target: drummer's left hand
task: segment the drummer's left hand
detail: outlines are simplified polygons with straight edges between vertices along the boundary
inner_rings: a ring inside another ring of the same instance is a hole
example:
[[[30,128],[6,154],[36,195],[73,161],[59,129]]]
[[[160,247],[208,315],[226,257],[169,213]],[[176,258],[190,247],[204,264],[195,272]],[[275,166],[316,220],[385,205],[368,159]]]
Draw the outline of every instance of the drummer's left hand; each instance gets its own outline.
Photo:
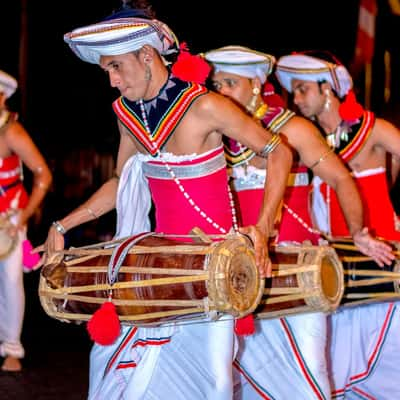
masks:
[[[256,264],[260,272],[261,278],[267,278],[272,276],[272,265],[268,255],[268,237],[267,233],[262,231],[258,226],[252,225],[245,227],[239,228],[239,232],[243,234],[248,235],[251,239],[253,243],[255,251]]]
[[[353,235],[354,243],[359,250],[364,254],[371,257],[380,267],[391,264],[395,257],[392,251],[391,246],[382,241],[372,237],[368,232],[368,228],[364,227],[364,228]]]

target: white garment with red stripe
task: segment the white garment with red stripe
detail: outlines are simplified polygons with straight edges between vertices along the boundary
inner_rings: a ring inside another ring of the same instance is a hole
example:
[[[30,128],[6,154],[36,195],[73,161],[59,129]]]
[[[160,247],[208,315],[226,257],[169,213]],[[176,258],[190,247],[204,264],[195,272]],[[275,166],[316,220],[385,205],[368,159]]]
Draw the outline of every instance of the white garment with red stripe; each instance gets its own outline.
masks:
[[[108,346],[94,345],[91,352],[90,361],[89,400],[159,400],[231,400],[233,395],[232,365],[237,349],[234,331],[234,321],[231,316],[227,316],[215,322],[207,322],[178,325],[173,323],[151,328],[124,327],[116,342]],[[146,156],[137,155],[128,160],[122,171],[117,199],[118,222],[117,227],[118,236],[123,237],[147,231],[149,227],[147,216],[150,198],[146,186],[146,180],[142,173],[142,163],[146,161]]]
[[[386,400],[400,399],[399,371],[400,349],[400,303],[381,303],[363,306],[343,308],[333,314],[329,318],[332,330],[330,352],[333,368],[331,377],[333,389],[332,394],[332,399],[353,399]]]
[[[235,393],[234,399],[238,400],[269,399],[279,400],[294,399],[299,400],[330,399],[330,386],[328,378],[326,355],[327,333],[326,315],[321,312],[291,316],[286,318],[268,319],[257,321],[257,332],[251,336],[240,338],[238,354],[236,358],[234,375]]]

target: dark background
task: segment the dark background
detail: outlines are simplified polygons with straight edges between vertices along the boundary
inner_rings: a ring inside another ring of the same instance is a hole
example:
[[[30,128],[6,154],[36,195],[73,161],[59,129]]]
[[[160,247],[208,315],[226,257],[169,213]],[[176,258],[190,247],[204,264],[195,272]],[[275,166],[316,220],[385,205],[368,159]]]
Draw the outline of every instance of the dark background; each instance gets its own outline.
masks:
[[[20,83],[20,88],[9,102],[10,108],[20,113],[20,119],[48,161],[53,173],[54,182],[41,210],[31,222],[28,235],[35,246],[43,242],[51,221],[60,218],[89,196],[112,172],[119,136],[110,104],[119,94],[109,86],[108,77],[99,67],[84,62],[77,58],[63,41],[63,35],[72,29],[98,21],[120,5],[119,1],[72,0],[63,2],[26,0],[2,0],[0,32],[1,41],[0,68],[15,76]],[[273,54],[277,57],[293,51],[312,49],[330,50],[346,65],[350,65],[355,48],[359,0],[262,1],[241,3],[222,0],[192,2],[159,0],[151,2],[157,17],[171,27],[181,42],[187,42],[191,51],[195,53],[227,45],[242,45]],[[53,399],[61,396],[65,399],[81,399],[86,398],[88,362],[88,354],[91,343],[83,326],[63,323],[48,317],[41,308],[37,294],[39,271],[24,276],[27,298],[23,339],[27,353],[24,363],[24,373],[15,375],[0,374],[0,399]],[[392,81],[392,98],[387,104],[383,100],[383,53],[386,48],[400,55],[398,40],[399,17],[393,17],[388,12],[386,0],[379,2],[376,50],[374,65],[372,110],[394,122],[398,123],[400,90],[396,75]],[[114,214],[67,233],[65,244],[77,246],[107,240],[114,230]],[[363,76],[356,79],[357,90],[362,101]],[[398,208],[398,188],[392,193]],[[397,72],[398,55],[393,61]],[[49,385],[50,389],[39,389],[42,385]]]

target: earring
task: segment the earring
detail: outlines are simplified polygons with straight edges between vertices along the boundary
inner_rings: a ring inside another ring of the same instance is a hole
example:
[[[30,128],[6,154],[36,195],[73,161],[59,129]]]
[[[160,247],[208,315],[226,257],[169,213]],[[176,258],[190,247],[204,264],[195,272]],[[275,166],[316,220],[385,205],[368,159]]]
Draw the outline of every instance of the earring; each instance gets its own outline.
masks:
[[[148,65],[146,65],[145,74],[144,78],[146,81],[150,81],[152,77],[152,74],[150,69]]]
[[[252,91],[253,95],[249,103],[246,107],[247,110],[252,114],[253,114],[256,108],[258,97],[260,93],[260,89],[257,87],[253,87]]]
[[[325,111],[329,111],[331,106],[331,102],[330,91],[331,90],[327,89],[325,91],[326,99],[325,97],[324,109]]]

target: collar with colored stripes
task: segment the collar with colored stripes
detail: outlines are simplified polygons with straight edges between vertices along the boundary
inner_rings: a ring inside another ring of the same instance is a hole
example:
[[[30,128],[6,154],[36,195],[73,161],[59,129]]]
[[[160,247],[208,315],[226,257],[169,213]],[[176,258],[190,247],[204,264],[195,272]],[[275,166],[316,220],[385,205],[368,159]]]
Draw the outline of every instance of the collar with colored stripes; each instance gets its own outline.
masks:
[[[146,111],[148,124],[151,133],[147,132],[140,107],[139,102],[134,102],[122,97],[116,100],[113,104],[114,111],[119,119],[137,141],[153,156],[157,154],[165,145],[179,123],[195,99],[209,91],[206,88],[198,84],[189,82],[185,82],[171,75],[157,97],[143,103]]]
[[[224,147],[226,160],[229,167],[235,167],[247,162],[255,156],[254,152],[248,148],[239,144],[238,142],[224,136]],[[295,113],[282,107],[271,107],[269,106],[262,120],[263,125],[269,130],[275,133],[289,120],[295,115]]]
[[[339,145],[335,150],[335,151],[346,164],[348,162],[361,150],[368,139],[374,125],[375,120],[375,116],[373,112],[369,111],[365,111],[359,121],[352,125],[350,131],[348,132],[348,136],[347,140],[341,139]]]

